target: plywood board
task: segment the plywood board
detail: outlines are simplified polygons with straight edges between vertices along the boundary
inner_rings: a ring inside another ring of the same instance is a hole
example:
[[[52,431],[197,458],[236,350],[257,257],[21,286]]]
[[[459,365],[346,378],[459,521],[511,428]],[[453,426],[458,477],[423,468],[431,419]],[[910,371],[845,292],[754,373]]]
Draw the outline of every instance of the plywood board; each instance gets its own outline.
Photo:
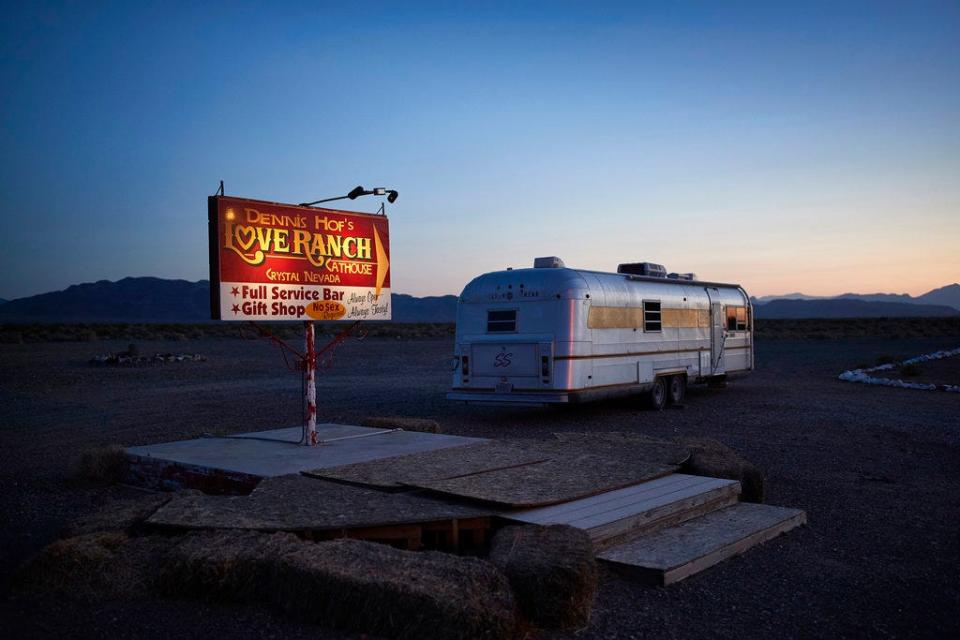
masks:
[[[661,526],[672,525],[701,515],[707,511],[727,506],[736,502],[739,492],[739,482],[676,473],[625,488],[551,506],[503,513],[504,517],[517,521],[543,525],[564,524],[585,530],[595,543],[624,538]]]
[[[554,434],[555,440],[538,443],[539,447],[544,450],[584,453],[595,455],[626,457],[639,461],[670,465],[681,465],[690,458],[689,448],[668,441],[658,440],[632,433],[616,432],[595,433],[562,432]]]
[[[551,457],[551,453],[508,441],[486,441],[478,443],[393,457],[375,461],[313,470],[305,473],[310,476],[385,488],[398,488],[428,480],[437,480],[544,461]]]
[[[150,525],[190,529],[205,528],[252,529],[263,531],[318,531],[430,522],[488,516],[492,511],[478,506],[461,504],[420,493],[393,493],[353,486],[297,475],[290,475],[264,479],[249,496],[212,496],[197,494],[177,496],[147,520]]]
[[[669,474],[676,470],[677,466],[643,462],[623,456],[599,456],[566,452],[543,462],[446,479],[413,482],[409,485],[440,493],[484,502],[506,508],[534,507],[559,503],[624,487]]]
[[[800,510],[759,504],[739,503],[672,527],[667,528],[624,544],[611,547],[598,555],[599,559],[644,578],[665,585],[681,580],[806,522],[806,514]]]

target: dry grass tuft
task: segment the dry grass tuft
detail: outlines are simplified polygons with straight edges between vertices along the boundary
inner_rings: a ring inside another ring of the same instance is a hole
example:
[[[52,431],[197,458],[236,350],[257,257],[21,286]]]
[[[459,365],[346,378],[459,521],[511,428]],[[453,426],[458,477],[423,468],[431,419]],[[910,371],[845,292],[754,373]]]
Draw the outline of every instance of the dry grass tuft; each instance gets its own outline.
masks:
[[[277,601],[285,611],[298,617],[354,631],[399,638],[417,639],[433,637],[454,638],[511,638],[515,633],[514,599],[507,578],[487,561],[435,552],[411,552],[369,542],[343,539],[304,547],[281,558],[277,568]]]
[[[292,534],[268,534],[249,531],[194,532],[180,540],[167,555],[158,582],[162,593],[230,602],[260,602],[275,605],[287,614],[303,620],[357,632],[401,638],[447,637],[452,638],[509,638],[515,633],[514,601],[508,580],[490,562],[440,553],[402,551],[385,545],[346,539],[318,543],[304,542]]]
[[[89,602],[140,597],[152,592],[161,558],[172,543],[167,539],[155,536],[132,538],[121,532],[100,532],[57,541],[47,546],[19,571],[15,579],[16,586],[24,591],[68,594],[72,598]]]
[[[415,418],[387,416],[389,417],[368,417],[361,421],[361,426],[392,429],[396,428],[400,428],[406,431],[412,431],[428,433],[441,433],[441,429],[439,424],[436,420]]]
[[[273,579],[277,562],[284,555],[295,551],[306,543],[290,533],[265,534],[251,531],[210,531],[190,534],[181,539],[167,556],[160,575],[159,584],[161,592],[171,595],[195,597],[199,599],[232,602],[264,602],[269,600],[275,587]]]
[[[86,450],[82,453],[76,465],[74,477],[81,480],[97,483],[110,484],[122,482],[126,477],[129,467],[129,460],[123,447],[115,444]]]
[[[678,438],[677,443],[690,448],[691,456],[682,470],[692,474],[740,481],[742,490],[741,499],[747,502],[762,503],[764,499],[764,475],[760,469],[740,456],[736,451],[716,440],[705,438]]]
[[[513,594],[508,580],[491,562],[436,552],[408,552],[373,543],[344,539],[320,543],[305,542],[288,533],[267,534],[250,531],[207,531],[176,538],[161,536],[131,537],[122,532],[94,533],[61,540],[48,546],[16,575],[16,588],[31,593],[61,594],[89,603],[121,599],[136,599],[161,594],[240,603],[257,602],[275,606],[292,617],[352,631],[401,638],[511,638],[517,631]]]
[[[544,526],[526,525],[503,528],[495,535],[492,541],[489,559],[508,576],[522,613],[533,624],[544,629],[575,629],[585,627],[589,622],[597,590],[597,569],[591,540],[584,531],[565,525]]]

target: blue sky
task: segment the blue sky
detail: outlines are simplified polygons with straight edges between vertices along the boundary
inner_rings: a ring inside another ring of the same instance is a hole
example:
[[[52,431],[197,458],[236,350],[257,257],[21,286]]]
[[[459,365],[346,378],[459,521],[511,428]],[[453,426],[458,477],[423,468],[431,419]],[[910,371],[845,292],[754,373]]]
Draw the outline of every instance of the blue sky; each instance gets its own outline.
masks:
[[[205,199],[223,178],[228,194],[292,202],[344,193],[357,184],[398,188],[401,198],[390,208],[394,291],[423,295],[455,293],[478,272],[531,264],[537,255],[559,255],[572,266],[607,270],[623,261],[650,260],[712,279],[742,282],[756,296],[800,290],[813,294],[885,291],[919,293],[960,279],[960,5],[951,2],[733,3],[361,3],[347,10],[344,3],[30,3],[10,7],[0,30],[0,75],[4,88],[0,153],[0,297],[20,297],[85,281],[141,275],[195,279],[207,278]],[[372,199],[357,208],[376,209]]]

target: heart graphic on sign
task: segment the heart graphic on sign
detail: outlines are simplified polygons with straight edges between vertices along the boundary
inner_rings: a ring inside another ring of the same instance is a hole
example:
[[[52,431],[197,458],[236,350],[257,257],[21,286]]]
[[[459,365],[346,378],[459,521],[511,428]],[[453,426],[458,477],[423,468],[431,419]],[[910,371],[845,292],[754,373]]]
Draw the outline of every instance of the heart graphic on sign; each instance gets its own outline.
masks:
[[[238,225],[235,228],[235,238],[238,246],[244,251],[249,251],[253,245],[256,239],[256,232],[254,227],[246,227]]]

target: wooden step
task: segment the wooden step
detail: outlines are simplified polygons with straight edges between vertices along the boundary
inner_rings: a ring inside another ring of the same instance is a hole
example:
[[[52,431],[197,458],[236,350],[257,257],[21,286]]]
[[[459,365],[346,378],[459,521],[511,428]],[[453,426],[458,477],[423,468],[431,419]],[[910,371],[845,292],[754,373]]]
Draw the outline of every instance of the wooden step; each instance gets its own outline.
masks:
[[[566,524],[586,530],[598,549],[626,540],[661,527],[674,525],[737,502],[741,487],[737,481],[682,474],[671,474],[666,476],[628,487],[551,506],[500,513],[501,517],[518,522],[547,525],[552,524]]]
[[[722,561],[805,523],[807,514],[801,510],[759,504],[739,503],[671,527],[665,528],[623,544],[613,546],[598,554],[598,559],[635,577],[660,585],[668,585],[704,570]]]

